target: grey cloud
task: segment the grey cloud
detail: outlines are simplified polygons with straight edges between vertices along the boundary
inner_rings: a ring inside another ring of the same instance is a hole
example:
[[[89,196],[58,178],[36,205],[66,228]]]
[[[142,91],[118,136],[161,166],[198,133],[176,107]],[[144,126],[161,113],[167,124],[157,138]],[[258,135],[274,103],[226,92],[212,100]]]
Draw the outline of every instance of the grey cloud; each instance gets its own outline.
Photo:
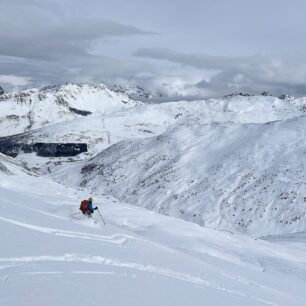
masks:
[[[56,58],[64,56],[72,56],[76,55],[87,54],[86,49],[93,40],[109,36],[145,35],[152,34],[152,33],[144,31],[132,26],[124,25],[107,20],[97,19],[76,19],[72,20],[67,20],[63,21],[59,24],[53,25],[35,25],[38,27],[33,31],[25,24],[21,23],[15,26],[13,30],[8,28],[5,23],[0,21],[0,38],[1,42],[0,49],[0,54],[5,55],[32,58],[45,59]]]
[[[120,0],[0,0],[0,75],[13,75],[31,79],[34,85],[44,83],[58,83],[68,81],[104,81],[122,79],[154,87],[168,87],[170,94],[219,95],[240,90],[254,92],[269,90],[273,93],[286,92],[300,95],[305,94],[306,69],[305,42],[300,38],[305,36],[305,0],[296,0],[295,5],[284,0],[257,1],[235,0],[233,4],[227,0],[216,1],[212,0],[149,1],[137,0],[130,1]],[[256,55],[248,56],[253,53],[273,54],[269,56]],[[284,55],[286,51],[292,56]]]
[[[84,80],[97,80],[115,73],[127,74],[135,71],[138,67],[132,63],[125,64],[121,61],[104,56],[90,54],[89,50],[92,43],[97,40],[112,37],[147,36],[156,34],[131,25],[113,21],[98,17],[83,16],[81,13],[75,14],[67,10],[68,6],[61,6],[65,1],[30,0],[26,1],[16,0],[1,0],[0,7],[0,75],[13,75],[33,78],[33,84],[48,82],[59,82]],[[78,3],[74,2],[69,6],[76,4]]]
[[[169,49],[155,48],[152,49],[148,48],[138,49],[133,55],[137,57],[148,58],[158,60],[165,60],[179,64],[184,65],[191,66],[197,68],[207,69],[214,70],[220,70],[229,69],[239,71],[247,71],[251,68],[254,70],[259,69],[259,65],[263,65],[268,68],[271,61],[271,57],[267,56],[258,55],[248,56],[231,57],[227,56],[216,56],[205,54],[187,54],[179,52],[174,51]]]
[[[206,55],[196,54],[191,55],[178,52],[169,49],[157,48],[151,48],[153,49],[146,48],[137,50],[134,54],[134,56],[159,60],[166,60],[168,61],[191,66],[198,68],[213,69],[220,69],[226,66],[235,64],[242,64],[241,59],[234,58],[230,59],[227,57]]]
[[[0,57],[0,74],[22,76],[27,77],[31,77],[32,81],[32,86],[42,86],[50,84],[59,84],[67,82],[98,82],[102,81],[109,82],[113,79],[118,78],[119,74],[122,78],[129,79],[133,76],[138,74],[140,71],[153,69],[149,64],[136,62],[128,62],[103,56],[79,56],[73,55],[68,62],[66,58],[50,61],[40,61],[35,59],[7,58],[5,59]],[[6,84],[4,87],[9,88]]]
[[[255,94],[267,90],[274,94],[288,93],[298,95],[306,95],[306,66],[305,62],[306,58],[296,58],[281,56],[266,56],[258,55],[238,57],[215,56],[200,54],[186,54],[177,52],[167,49],[141,49],[133,54],[137,57],[141,57],[158,60],[164,60],[185,66],[190,66],[201,69],[213,70],[217,72],[209,81],[203,80],[194,85],[199,88],[207,89],[213,95],[219,95],[226,94],[237,91],[243,91]]]

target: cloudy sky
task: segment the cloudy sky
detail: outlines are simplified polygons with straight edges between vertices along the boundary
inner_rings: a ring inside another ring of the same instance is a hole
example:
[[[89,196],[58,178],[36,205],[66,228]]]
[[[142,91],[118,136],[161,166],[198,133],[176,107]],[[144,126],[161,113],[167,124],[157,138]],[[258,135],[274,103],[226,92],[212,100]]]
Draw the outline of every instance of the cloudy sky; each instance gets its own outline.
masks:
[[[191,95],[216,96],[239,91],[257,93],[266,90],[274,94],[306,95],[306,0],[128,0],[0,0],[0,86],[5,88],[38,86],[68,82],[99,82],[137,84],[150,88],[160,88],[174,95]]]

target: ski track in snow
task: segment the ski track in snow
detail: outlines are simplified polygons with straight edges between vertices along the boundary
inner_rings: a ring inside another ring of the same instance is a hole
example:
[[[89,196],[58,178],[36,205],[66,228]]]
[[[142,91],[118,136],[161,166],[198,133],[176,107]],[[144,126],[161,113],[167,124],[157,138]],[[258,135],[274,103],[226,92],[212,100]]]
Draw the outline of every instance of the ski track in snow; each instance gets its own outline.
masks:
[[[66,237],[71,238],[77,238],[97,241],[110,243],[118,245],[123,246],[127,244],[129,240],[139,241],[155,247],[159,249],[162,249],[172,253],[179,253],[174,249],[170,248],[158,243],[141,238],[125,234],[115,234],[110,236],[106,236],[93,234],[86,234],[81,232],[69,231],[62,230],[58,229],[45,227],[29,224],[14,220],[3,217],[0,217],[1,221],[16,225],[25,228],[47,234],[52,234],[58,236]]]
[[[103,237],[105,240],[105,236],[98,235],[94,235],[86,234],[78,232],[70,232],[64,231],[57,229],[50,229],[50,232],[45,232],[49,230],[45,227],[41,227],[34,225],[32,225],[17,221],[6,218],[0,217],[0,220],[12,223],[19,226],[24,226],[29,229],[36,230],[46,233],[53,234],[60,236],[70,237],[75,238],[79,238],[97,240],[102,240],[97,238]],[[120,244],[122,245],[126,244],[130,240],[139,241],[147,244],[173,253],[177,253],[178,251],[172,248],[165,246],[162,244],[139,237],[134,236],[125,234],[117,234],[116,238],[121,237],[127,239]],[[15,203],[7,200],[2,200],[12,205],[18,206],[20,208],[25,209],[58,219],[65,220],[65,221],[70,220],[70,218],[61,216],[46,212],[41,210],[26,206],[22,206]],[[72,236],[71,233],[76,234],[80,234],[85,237],[76,236]],[[59,234],[61,231],[62,235]],[[41,228],[42,230],[38,229]],[[106,241],[109,242],[111,241]]]
[[[10,223],[25,228],[43,233],[48,234],[52,234],[65,237],[74,238],[86,239],[100,241],[117,244],[122,245],[130,238],[134,237],[126,235],[120,234],[115,234],[110,236],[106,236],[91,234],[87,234],[80,232],[68,231],[51,228],[33,225],[21,222],[6,218],[0,216],[0,220],[4,222]]]
[[[94,256],[74,254],[65,254],[62,256],[32,256],[22,257],[0,258],[0,263],[14,263],[18,264],[25,263],[52,262],[78,262],[92,264],[97,264],[116,267],[119,268],[126,268],[148,273],[153,273],[165,277],[189,283],[202,288],[208,288],[224,292],[228,294],[234,295],[242,297],[246,297],[266,305],[278,306],[278,304],[251,296],[248,295],[236,290],[228,289],[213,282],[204,279],[200,277],[196,277],[186,273],[177,272],[172,270],[150,265],[146,265],[133,262],[126,262],[110,258],[107,258],[99,256]],[[27,275],[25,274],[33,275],[46,274],[46,272],[31,272],[22,274]],[[56,274],[61,273],[61,271],[52,271],[48,274]],[[89,271],[76,271],[73,273],[86,273]]]
[[[53,261],[70,262],[80,262],[94,264],[101,264],[115,267],[132,269],[148,273],[152,273],[169,278],[189,283],[202,288],[210,288],[241,297],[246,297],[263,304],[276,306],[279,305],[268,301],[259,299],[255,297],[249,296],[239,291],[226,288],[211,281],[208,281],[200,277],[196,277],[189,274],[179,272],[151,265],[146,265],[133,262],[125,262],[114,259],[97,256],[90,256],[74,254],[66,254],[63,256],[39,256],[27,257],[5,258],[0,258],[0,262],[6,264],[0,267],[1,270],[12,268],[12,267],[26,263]],[[127,235],[119,234],[109,236],[105,236],[72,231],[68,231],[45,227],[29,224],[3,217],[0,217],[0,221],[12,224],[31,230],[47,234],[51,234],[64,237],[86,239],[122,245],[129,239],[135,239],[135,237]],[[255,286],[262,289],[271,289],[243,278],[229,275],[225,273],[221,273],[222,276],[226,278],[231,279],[236,282],[240,282],[250,286]],[[24,272],[20,275],[40,275],[44,274],[53,275],[67,273],[62,271],[36,271],[32,272]],[[105,275],[118,274],[114,272],[96,271],[72,271],[71,274],[96,274]],[[161,245],[145,240],[136,238],[136,240],[147,242],[157,247],[161,247]],[[180,254],[180,252],[168,247],[162,247],[170,251]],[[28,209],[41,213],[45,213],[42,211],[30,208]]]
[[[85,271],[79,270],[81,271],[62,272],[64,271],[46,271],[28,272],[24,272],[19,274],[22,275],[43,275],[62,274],[85,274],[102,275],[118,275],[118,274],[123,276],[126,274],[122,273],[118,273],[106,271],[89,271],[83,270]]]
[[[0,258],[1,270],[9,269],[26,264],[42,262],[77,262],[110,266],[118,268],[123,268],[137,270],[143,272],[156,274],[168,278],[173,279],[191,284],[199,288],[208,288],[223,292],[233,296],[237,296],[255,301],[260,304],[273,306],[282,305],[265,299],[262,299],[263,295],[259,297],[245,293],[241,291],[230,289],[215,282],[204,279],[203,276],[199,277],[191,274],[179,272],[149,264],[144,264],[98,256],[83,255],[72,253],[74,254],[66,254],[62,256],[32,256],[22,257]],[[3,217],[0,217],[0,221],[11,224],[34,231],[40,232],[46,234],[71,238],[76,238],[92,240],[110,243],[123,246],[128,239],[133,239],[149,243],[157,247],[180,254],[190,255],[175,249],[147,240],[124,234],[117,234],[106,236],[73,231],[69,231],[35,225],[26,223]],[[216,268],[216,273],[235,282],[243,284],[251,287],[255,287],[264,292],[268,291],[273,292],[279,296],[283,296],[292,300],[291,296],[276,289],[259,284],[245,278],[222,272]],[[54,271],[34,271],[18,273],[21,275],[38,275],[47,274],[51,275],[66,274],[89,274],[106,275],[119,274],[126,277],[126,273],[109,272],[101,271],[73,271],[69,272],[56,270]],[[56,217],[55,215],[46,213],[40,210],[27,207],[22,207],[35,212]],[[295,298],[301,305],[306,304],[306,300],[299,298]],[[191,256],[190,260],[197,261],[199,260]],[[62,219],[70,219],[64,217]]]

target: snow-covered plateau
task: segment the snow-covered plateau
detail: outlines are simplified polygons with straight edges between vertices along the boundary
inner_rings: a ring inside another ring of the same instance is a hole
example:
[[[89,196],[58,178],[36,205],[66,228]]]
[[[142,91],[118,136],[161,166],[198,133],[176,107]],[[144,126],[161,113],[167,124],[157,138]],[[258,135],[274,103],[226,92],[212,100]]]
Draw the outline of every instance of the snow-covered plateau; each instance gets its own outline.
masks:
[[[130,89],[93,85],[75,85],[71,84],[0,95],[0,149],[9,146],[17,147],[15,158],[0,154],[0,305],[132,305],[225,305],[266,305],[293,306],[306,305],[306,181],[305,177],[306,155],[306,98],[284,99],[268,96],[244,96],[234,95],[217,99],[160,103],[147,103],[134,100]],[[87,143],[88,151],[75,156],[57,157],[41,157],[23,148],[39,143]],[[79,213],[79,202],[90,195],[99,208],[90,219]]]

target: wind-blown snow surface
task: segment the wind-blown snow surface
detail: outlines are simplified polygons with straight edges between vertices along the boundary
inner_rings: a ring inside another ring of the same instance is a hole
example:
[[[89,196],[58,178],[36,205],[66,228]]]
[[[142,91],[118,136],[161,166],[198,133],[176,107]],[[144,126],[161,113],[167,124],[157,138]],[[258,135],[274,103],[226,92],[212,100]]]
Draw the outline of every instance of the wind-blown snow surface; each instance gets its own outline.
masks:
[[[27,175],[16,165],[11,165],[11,159],[5,159],[0,155],[0,162],[12,170],[9,176],[5,171],[0,171],[0,234],[0,304],[8,306],[41,305],[49,306],[58,305],[124,305],[128,306],[157,305],[216,305],[220,306],[257,305],[301,306],[306,304],[306,282],[305,235],[294,236],[294,242],[274,237],[272,242],[252,239],[248,237],[210,230],[185,221],[160,215],[135,206],[130,206],[106,195],[93,193],[95,203],[99,205],[100,210],[106,222],[105,227],[99,221],[99,217],[96,213],[93,219],[86,219],[77,214],[79,201],[89,194],[85,191],[73,189],[50,181],[46,178]]]
[[[145,107],[153,110],[151,120],[164,116],[155,116],[154,111],[167,115],[172,125],[159,124],[159,131],[166,130],[156,137],[157,131],[150,137],[126,140],[115,144],[84,164],[73,165],[73,175],[69,174],[69,166],[65,167],[61,166],[53,175],[58,179],[71,183],[71,181],[94,191],[104,190],[129,203],[148,208],[161,213],[182,218],[206,226],[226,230],[244,232],[257,236],[305,231],[306,202],[305,197],[306,134],[305,99],[298,99],[290,102],[271,97],[234,97],[233,99],[172,103],[134,108],[127,112],[134,112],[133,121]],[[80,172],[76,177],[74,170]]]

